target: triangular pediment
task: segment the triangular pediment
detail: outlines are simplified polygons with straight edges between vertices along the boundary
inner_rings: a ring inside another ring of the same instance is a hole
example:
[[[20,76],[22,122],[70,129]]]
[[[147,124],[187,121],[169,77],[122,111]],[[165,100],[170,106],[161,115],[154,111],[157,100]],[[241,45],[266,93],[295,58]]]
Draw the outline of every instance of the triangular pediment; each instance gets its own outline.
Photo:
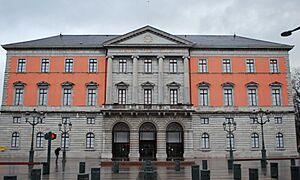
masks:
[[[146,26],[144,27],[136,30],[123,35],[119,36],[104,43],[104,46],[182,46],[187,47],[192,46],[193,43],[187,40],[181,38],[175,35],[170,34],[150,26]]]

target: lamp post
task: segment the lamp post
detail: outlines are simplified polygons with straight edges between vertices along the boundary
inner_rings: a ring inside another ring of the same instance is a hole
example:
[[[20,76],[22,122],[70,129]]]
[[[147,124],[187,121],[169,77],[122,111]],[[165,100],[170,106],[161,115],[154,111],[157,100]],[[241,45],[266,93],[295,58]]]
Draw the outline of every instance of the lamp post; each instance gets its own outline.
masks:
[[[34,130],[36,125],[42,123],[43,123],[43,118],[44,120],[45,116],[43,112],[39,112],[34,109],[33,112],[26,112],[25,115],[25,122],[31,125],[32,127],[31,141],[31,145],[29,153],[29,161],[31,164],[34,160],[34,152],[33,148],[34,138]],[[29,120],[30,116],[32,117],[32,121]]]
[[[292,35],[292,32],[299,30],[300,30],[300,26],[296,28],[295,29],[286,31],[281,33],[281,36],[285,37],[288,36]]]
[[[236,122],[235,122],[227,121],[229,122],[224,122],[223,125],[224,131],[228,133],[229,135],[230,144],[229,149],[230,147],[229,153],[230,151],[230,156],[228,160],[228,168],[230,171],[233,167],[233,160],[234,162],[233,155],[232,139],[233,132],[236,130]]]
[[[266,167],[267,161],[265,145],[264,138],[264,131],[263,127],[266,123],[270,121],[270,111],[268,110],[265,111],[260,108],[258,111],[253,110],[253,117],[255,118],[255,122],[259,124],[261,126],[262,140],[262,145],[261,156],[262,154],[261,162],[261,166],[264,170]],[[263,117],[266,116],[266,120],[263,120]],[[257,119],[260,118],[260,120]]]
[[[59,131],[63,132],[62,133],[62,137],[64,137],[63,142],[64,140],[63,147],[63,157],[62,159],[63,165],[66,161],[66,136],[69,131],[71,131],[72,127],[72,123],[69,122],[68,124],[67,120],[63,120],[65,121],[63,123],[59,123],[58,125],[59,127]]]

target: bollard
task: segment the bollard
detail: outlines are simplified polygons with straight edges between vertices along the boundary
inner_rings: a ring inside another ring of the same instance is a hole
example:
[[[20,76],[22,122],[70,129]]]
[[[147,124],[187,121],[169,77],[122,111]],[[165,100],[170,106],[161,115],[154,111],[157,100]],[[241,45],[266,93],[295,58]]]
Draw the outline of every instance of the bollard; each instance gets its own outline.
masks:
[[[207,160],[202,160],[202,168],[203,170],[207,170],[208,169],[208,165]]]
[[[119,162],[117,161],[113,161],[113,165],[112,170],[113,173],[119,173]]]
[[[191,168],[192,172],[192,180],[199,180],[200,179],[199,172],[199,165],[192,165],[192,170]]]
[[[47,162],[43,162],[42,165],[43,163],[43,175],[45,175],[49,174],[49,168],[50,170],[49,165]]]
[[[253,168],[249,168],[249,180],[258,180],[258,169]]]
[[[291,162],[291,166],[295,166],[296,165],[295,160],[293,157],[290,161]]]
[[[101,169],[99,168],[91,168],[91,180],[100,180],[100,175]]]
[[[79,173],[85,173],[85,162],[79,162]]]
[[[300,168],[299,170],[299,166],[291,166],[291,180],[299,180],[300,179],[299,172]]]
[[[153,169],[151,161],[147,160],[148,161],[145,161],[143,166],[144,172],[144,180],[152,180],[154,175]]]
[[[180,171],[180,161],[179,160],[175,160],[175,171]]]
[[[31,180],[41,180],[41,169],[32,169],[31,174]]]
[[[278,178],[278,163],[270,163],[271,173],[271,178]]]
[[[4,175],[3,180],[17,180],[17,176],[5,176]]]
[[[210,171],[208,170],[201,170],[201,180],[210,180]]]
[[[77,180],[89,180],[89,174],[85,173],[79,173],[77,177]]]
[[[233,167],[234,176],[234,180],[241,180],[241,164],[234,164]]]

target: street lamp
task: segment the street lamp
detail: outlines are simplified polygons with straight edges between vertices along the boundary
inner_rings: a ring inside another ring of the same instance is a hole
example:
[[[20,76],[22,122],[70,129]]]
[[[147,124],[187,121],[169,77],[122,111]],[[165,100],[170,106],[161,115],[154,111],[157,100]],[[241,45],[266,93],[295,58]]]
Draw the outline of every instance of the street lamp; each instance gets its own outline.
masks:
[[[300,26],[296,28],[295,29],[286,31],[281,33],[281,36],[285,37],[288,36],[292,35],[292,32],[299,30],[300,30]]]
[[[34,129],[37,124],[43,123],[43,119],[45,118],[45,114],[43,112],[39,112],[34,109],[33,112],[26,112],[25,115],[25,122],[31,125],[32,127],[31,145],[29,153],[29,161],[31,164],[34,160],[34,152],[33,148],[34,138]],[[32,117],[32,121],[29,120],[30,116]]]
[[[265,145],[264,140],[264,130],[263,128],[264,124],[265,124],[270,121],[270,111],[268,110],[265,111],[260,108],[258,111],[254,110],[253,111],[253,117],[255,118],[254,121],[255,122],[259,124],[260,124],[261,128],[262,138],[262,148],[261,152],[262,156],[261,161],[261,167],[265,169],[266,167],[267,161]],[[266,120],[264,122],[263,117],[266,116]],[[258,118],[259,116],[260,120],[259,122]]]
[[[71,131],[72,127],[72,123],[70,121],[68,124],[67,120],[63,120],[65,121],[63,123],[59,123],[58,125],[59,127],[59,131],[63,132],[62,133],[62,137],[64,137],[63,150],[63,157],[62,159],[63,165],[66,161],[66,136],[69,131]]]
[[[224,131],[228,133],[229,137],[230,149],[229,153],[230,151],[230,156],[228,162],[228,169],[231,170],[233,166],[233,160],[234,162],[233,156],[233,152],[232,141],[233,133],[236,129],[236,122],[232,122],[229,120],[228,122],[224,122],[223,125]]]

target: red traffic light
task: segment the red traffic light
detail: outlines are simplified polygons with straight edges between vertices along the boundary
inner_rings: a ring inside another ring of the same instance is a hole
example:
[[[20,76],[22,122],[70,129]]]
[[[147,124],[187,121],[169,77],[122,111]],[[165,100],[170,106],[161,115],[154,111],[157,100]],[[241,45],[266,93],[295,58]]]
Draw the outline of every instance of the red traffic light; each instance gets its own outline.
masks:
[[[51,140],[57,139],[56,138],[56,134],[55,133],[51,133]]]

